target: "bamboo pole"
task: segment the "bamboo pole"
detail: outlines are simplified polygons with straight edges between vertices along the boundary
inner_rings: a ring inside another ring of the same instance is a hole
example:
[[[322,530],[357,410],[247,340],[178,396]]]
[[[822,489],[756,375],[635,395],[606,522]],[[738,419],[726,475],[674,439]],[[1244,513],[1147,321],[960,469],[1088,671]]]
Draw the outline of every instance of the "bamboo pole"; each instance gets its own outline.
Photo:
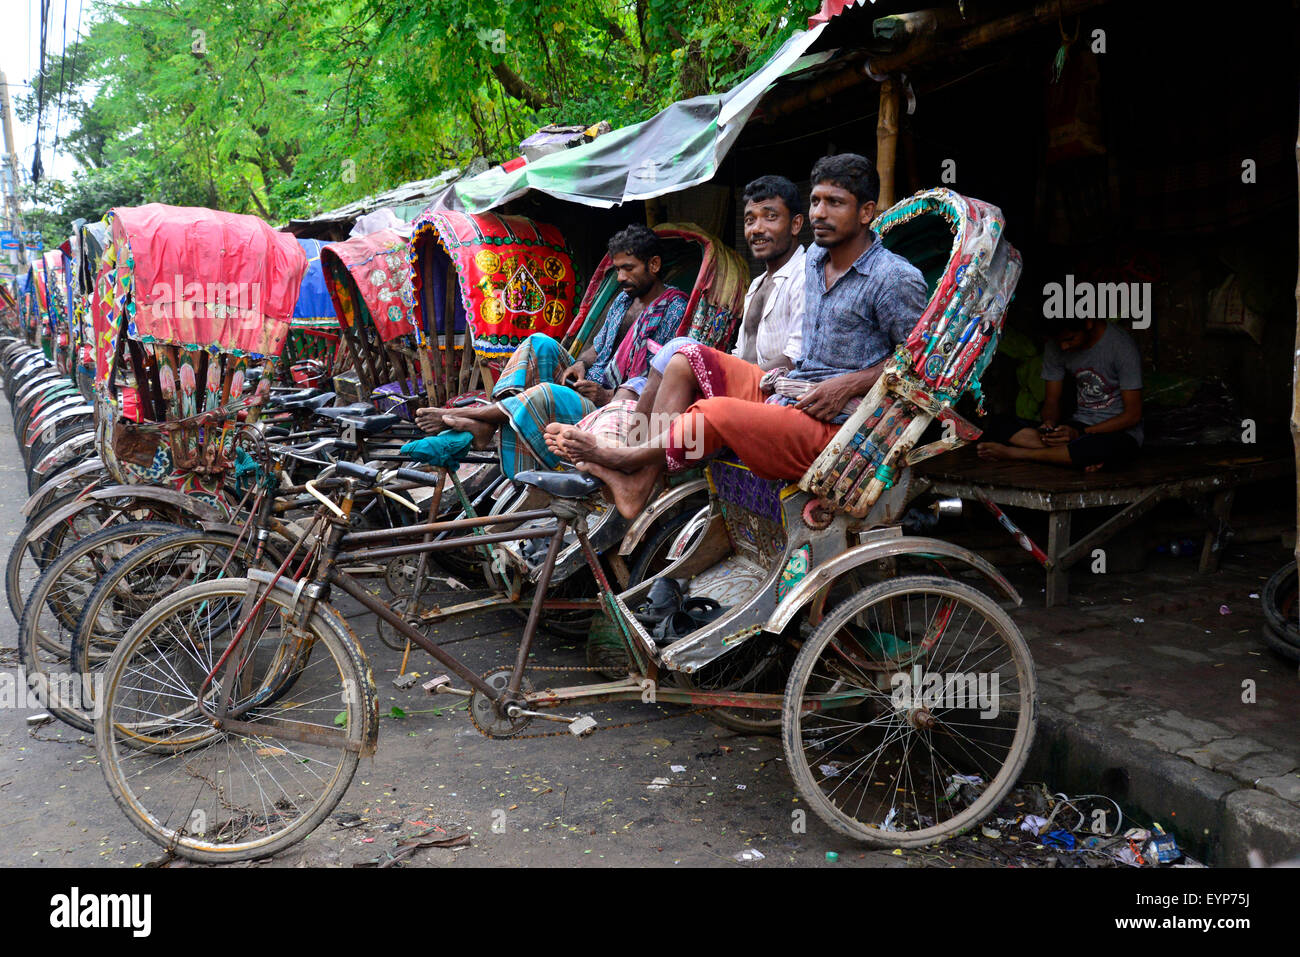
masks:
[[[898,118],[902,91],[895,79],[891,76],[885,78],[880,87],[880,102],[877,126],[877,158],[876,162],[880,185],[877,205],[879,209],[887,209],[894,204],[896,190],[895,177],[898,134]]]

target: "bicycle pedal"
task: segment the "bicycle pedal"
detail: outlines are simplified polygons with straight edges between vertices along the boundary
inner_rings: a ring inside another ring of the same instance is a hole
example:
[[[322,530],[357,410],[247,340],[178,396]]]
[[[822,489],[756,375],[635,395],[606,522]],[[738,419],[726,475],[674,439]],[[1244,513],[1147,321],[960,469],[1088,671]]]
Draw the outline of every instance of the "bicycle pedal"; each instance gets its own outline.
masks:
[[[400,690],[405,690],[411,688],[418,680],[417,676],[413,673],[407,673],[394,678],[392,684]]]
[[[426,694],[433,695],[439,693],[441,689],[450,685],[451,679],[449,675],[444,674],[436,677],[424,683],[422,687]]]
[[[584,715],[575,719],[568,724],[568,731],[575,736],[580,737],[593,731],[597,724],[594,718],[588,715]]]

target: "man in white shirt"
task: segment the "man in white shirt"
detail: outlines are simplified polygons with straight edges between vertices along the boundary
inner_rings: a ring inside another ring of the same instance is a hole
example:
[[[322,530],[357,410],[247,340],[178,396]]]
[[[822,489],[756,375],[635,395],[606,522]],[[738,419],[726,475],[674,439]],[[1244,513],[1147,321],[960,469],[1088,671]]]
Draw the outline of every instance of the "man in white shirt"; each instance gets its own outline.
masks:
[[[764,272],[753,280],[746,293],[742,325],[733,354],[758,365],[765,371],[779,367],[793,368],[800,357],[804,308],[804,286],[805,250],[796,240],[805,222],[796,184],[783,176],[766,175],[749,182],[744,191],[744,234],[753,256],[764,265]]]
[[[733,354],[760,366],[765,371],[779,367],[794,368],[801,354],[804,312],[805,248],[796,241],[805,221],[796,185],[784,176],[766,175],[751,181],[744,189],[744,232],[753,257],[764,264],[764,272],[753,280],[746,294],[741,325]],[[644,421],[653,409],[665,367],[680,347],[693,341],[688,337],[680,337],[667,341],[652,360],[635,412]]]

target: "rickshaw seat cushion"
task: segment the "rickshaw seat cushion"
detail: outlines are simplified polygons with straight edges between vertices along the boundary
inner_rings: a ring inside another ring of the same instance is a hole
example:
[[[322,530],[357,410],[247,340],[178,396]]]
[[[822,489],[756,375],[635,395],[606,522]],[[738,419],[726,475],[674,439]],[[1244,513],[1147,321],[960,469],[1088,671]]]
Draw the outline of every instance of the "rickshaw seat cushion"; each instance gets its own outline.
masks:
[[[300,398],[295,396],[276,404],[276,411],[301,412],[312,412],[330,404],[337,398],[335,392],[323,392],[312,395],[307,395]],[[303,390],[309,392],[313,392],[316,390]]]
[[[604,486],[600,480],[586,473],[575,471],[549,471],[531,470],[516,473],[514,477],[515,481],[538,489],[554,498],[577,499],[585,498],[600,490]]]

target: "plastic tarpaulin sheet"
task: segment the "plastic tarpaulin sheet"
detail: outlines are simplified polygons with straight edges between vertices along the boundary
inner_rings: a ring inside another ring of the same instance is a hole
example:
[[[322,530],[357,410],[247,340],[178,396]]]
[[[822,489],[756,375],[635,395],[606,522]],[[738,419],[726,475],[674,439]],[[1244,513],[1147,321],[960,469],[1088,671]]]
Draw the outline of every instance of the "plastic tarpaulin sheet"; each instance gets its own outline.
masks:
[[[276,231],[258,217],[196,208],[149,204],[138,207],[117,207],[110,212],[112,238],[118,249],[117,262],[119,277],[128,276],[130,299],[127,335],[145,341],[245,355],[280,355],[306,266],[306,256],[293,235]]]
[[[294,327],[327,325],[337,327],[337,319],[326,283],[321,260],[321,249],[325,244],[318,240],[299,238],[298,242],[307,257],[307,268],[300,287],[292,318]]]
[[[499,166],[452,184],[430,207],[475,212],[490,210],[533,189],[564,200],[602,208],[670,193],[710,180],[769,86],[792,69],[826,27],[824,23],[793,35],[755,74],[723,94],[702,96],[674,103],[646,121],[609,132],[591,142],[543,157],[509,172]]]

